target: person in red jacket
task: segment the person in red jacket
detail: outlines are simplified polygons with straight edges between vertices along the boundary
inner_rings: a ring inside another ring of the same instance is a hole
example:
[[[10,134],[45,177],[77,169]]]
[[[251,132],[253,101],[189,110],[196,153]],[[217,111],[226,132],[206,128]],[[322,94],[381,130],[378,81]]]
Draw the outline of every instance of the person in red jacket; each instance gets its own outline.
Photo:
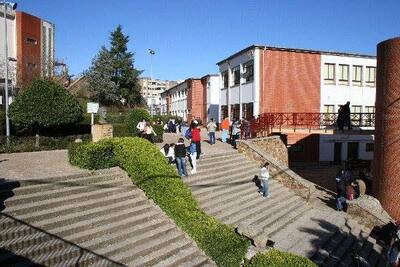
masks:
[[[198,159],[200,158],[201,150],[201,145],[200,128],[198,123],[195,119],[191,125],[191,132],[192,136],[191,138],[192,142],[196,144],[196,148],[197,154],[196,159]]]

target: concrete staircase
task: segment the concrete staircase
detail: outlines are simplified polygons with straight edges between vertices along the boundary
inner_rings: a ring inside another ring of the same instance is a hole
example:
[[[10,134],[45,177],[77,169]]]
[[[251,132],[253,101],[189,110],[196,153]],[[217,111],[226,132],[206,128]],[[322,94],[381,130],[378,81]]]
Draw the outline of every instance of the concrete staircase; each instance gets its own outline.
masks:
[[[0,180],[0,199],[2,206],[0,216],[0,266],[164,266],[216,266],[164,213],[161,209],[148,199],[142,191],[134,185],[126,174],[118,168],[66,176],[31,179],[23,179],[16,181]]]
[[[343,212],[338,212],[319,201],[308,203],[302,198],[276,180],[269,180],[271,198],[263,198],[258,192],[258,188],[252,180],[254,176],[259,174],[259,166],[248,160],[242,155],[235,152],[203,157],[198,163],[198,174],[184,178],[185,182],[189,185],[195,197],[204,211],[223,222],[245,230],[247,236],[254,240],[258,240],[273,243],[276,248],[310,258],[320,266],[350,266],[353,251],[370,263],[370,266],[384,266],[383,248],[377,244],[370,236],[370,230],[358,224]]]

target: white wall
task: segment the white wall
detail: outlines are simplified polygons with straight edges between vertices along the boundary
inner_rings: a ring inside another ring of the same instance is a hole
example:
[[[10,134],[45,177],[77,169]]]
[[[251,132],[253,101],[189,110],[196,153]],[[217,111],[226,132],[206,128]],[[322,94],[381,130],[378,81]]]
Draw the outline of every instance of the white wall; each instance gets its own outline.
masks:
[[[168,94],[172,96],[171,99],[171,107],[170,111],[171,115],[173,115],[181,117],[185,120],[187,120],[188,111],[187,108],[187,95],[188,89],[186,81],[172,88],[168,91]]]
[[[220,86],[219,75],[209,75],[207,81],[207,121],[210,121],[211,117],[212,119],[213,117],[214,121],[218,121],[219,116],[219,112]]]
[[[259,115],[259,69],[260,71],[259,62],[259,49],[257,48],[252,50],[252,54],[248,51],[244,52],[229,60],[229,65],[228,62],[224,62],[219,65],[220,77],[220,105],[227,105],[247,103],[253,103],[253,115]],[[239,85],[233,85],[233,76],[231,72],[232,68],[240,66],[241,76],[243,73],[243,64],[253,59],[253,71],[254,77],[252,82],[245,82],[245,79],[242,77]],[[222,74],[224,71],[228,71],[230,80],[229,82],[230,88],[229,93],[227,88],[223,88]],[[239,115],[242,117],[242,114]]]
[[[334,143],[342,143],[342,154],[341,156],[342,160],[347,160],[347,146],[349,142],[359,142],[359,152],[358,150],[359,159],[366,160],[373,160],[373,152],[366,152],[366,143],[374,143],[374,135],[358,135],[336,134],[321,134],[320,137],[319,153],[319,157],[320,161],[334,161]]]
[[[376,88],[365,86],[366,65],[376,67],[376,59],[351,57],[345,56],[321,55],[321,104],[320,111],[324,112],[324,105],[335,105],[335,112],[338,112],[338,105],[342,105],[349,101],[351,105],[361,105],[364,111],[365,106],[375,106],[375,96]],[[324,63],[331,63],[335,64],[336,69],[335,71],[336,77],[335,81],[337,85],[330,85],[324,84]],[[338,85],[338,64],[344,64],[349,65],[349,73],[350,85]],[[362,75],[362,86],[355,86],[351,85],[352,71],[352,65],[359,65],[363,66]]]

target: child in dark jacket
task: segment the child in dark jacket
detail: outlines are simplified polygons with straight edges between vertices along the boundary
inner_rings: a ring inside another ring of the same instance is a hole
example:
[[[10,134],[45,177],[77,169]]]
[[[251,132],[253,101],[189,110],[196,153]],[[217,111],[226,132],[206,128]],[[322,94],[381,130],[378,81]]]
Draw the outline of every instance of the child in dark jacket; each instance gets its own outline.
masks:
[[[179,138],[178,142],[175,146],[174,153],[175,151],[176,165],[177,163],[178,172],[181,177],[184,177],[188,175],[187,173],[186,164],[186,149],[183,138]]]

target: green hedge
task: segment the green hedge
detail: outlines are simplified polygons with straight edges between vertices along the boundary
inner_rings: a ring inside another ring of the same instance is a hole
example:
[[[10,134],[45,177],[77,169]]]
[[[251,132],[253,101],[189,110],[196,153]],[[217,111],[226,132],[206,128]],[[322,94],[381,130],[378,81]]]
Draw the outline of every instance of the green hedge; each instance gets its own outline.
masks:
[[[117,165],[116,162],[113,151],[113,144],[109,139],[96,143],[81,143],[71,144],[69,148],[69,159],[72,165],[76,165],[83,168],[90,169],[96,169],[109,168]]]
[[[113,136],[116,137],[127,137],[132,136],[128,127],[125,123],[114,123],[113,126]]]
[[[198,246],[220,266],[239,266],[244,257],[249,245],[248,240],[236,234],[233,228],[219,222],[214,218],[206,214],[202,211],[193,197],[190,190],[176,173],[175,169],[165,161],[158,148],[143,138],[126,138],[115,138],[101,141],[95,144],[87,144],[75,145],[69,150],[70,162],[75,165],[85,168],[92,169],[109,167],[114,163],[125,169],[135,184],[139,186],[144,192],[174,220],[179,227],[187,233],[197,242]],[[103,156],[106,160],[100,160]]]
[[[163,125],[160,125],[156,124],[152,126],[154,131],[156,134],[156,136],[154,138],[154,142],[157,143],[161,143],[163,142],[163,138],[164,130]]]
[[[73,135],[56,137],[40,136],[40,146],[38,147],[35,146],[36,141],[36,137],[34,136],[21,137],[11,136],[9,144],[7,144],[5,136],[0,136],[0,153],[6,153],[27,152],[47,150],[66,149],[70,144],[74,143],[75,139],[81,139],[84,141],[90,140],[91,136],[87,134],[85,135]]]
[[[288,253],[280,251],[275,249],[272,249],[267,252],[263,253],[259,253],[250,260],[246,260],[243,266],[246,267],[266,267],[264,266],[273,267],[318,267],[313,262],[308,259]]]
[[[137,125],[140,120],[141,122],[144,118],[147,121],[151,121],[152,119],[151,115],[147,112],[147,110],[140,108],[135,108],[128,113],[126,117],[125,122],[128,128],[130,133],[132,136],[136,136],[138,135],[138,131],[136,128]]]

